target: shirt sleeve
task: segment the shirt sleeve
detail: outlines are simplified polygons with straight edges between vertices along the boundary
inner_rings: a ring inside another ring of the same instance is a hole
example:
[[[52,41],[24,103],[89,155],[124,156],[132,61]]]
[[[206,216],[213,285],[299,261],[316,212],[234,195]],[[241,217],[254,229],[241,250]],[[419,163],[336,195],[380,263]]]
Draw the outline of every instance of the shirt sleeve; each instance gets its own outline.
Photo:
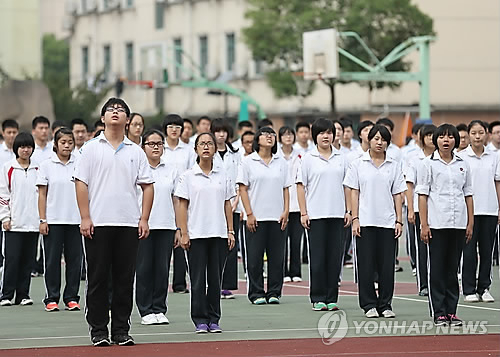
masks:
[[[141,152],[138,156],[139,156],[139,163],[137,180],[136,181],[137,185],[144,184],[150,184],[154,183],[154,179],[152,173],[151,168],[149,164],[145,153]]]
[[[415,184],[416,180],[416,168],[414,163],[408,163],[406,167],[406,175],[405,173],[406,182],[411,182],[409,183]]]
[[[74,173],[73,178],[83,182],[87,185],[89,184],[89,179],[91,175],[91,168],[90,166],[92,161],[90,156],[92,152],[88,149],[88,145],[84,145],[80,150],[81,154],[80,159],[76,161],[75,165],[75,169]]]
[[[226,182],[225,193],[225,200],[229,200],[236,196],[235,187],[235,186],[233,182],[228,175],[226,175],[225,182]]]
[[[344,179],[343,184],[345,186],[350,187],[348,188],[359,190],[360,185],[359,184],[358,166],[356,161],[353,161],[350,165],[347,171],[347,173]]]
[[[498,153],[497,153],[495,157],[496,158],[495,165],[496,163],[495,176],[495,181],[500,181],[500,152]]]
[[[1,168],[0,183],[0,219],[2,223],[10,220],[10,192],[8,176],[8,170],[10,167],[7,163]]]
[[[48,184],[48,173],[49,171],[46,166],[49,161],[46,161],[39,166],[39,170],[37,170],[37,173],[36,186],[47,186]]]
[[[237,177],[236,182],[238,184],[242,184],[246,186],[249,186],[249,176],[247,159],[246,158],[242,160],[240,165],[239,165]]]
[[[424,195],[428,196],[430,192],[431,180],[432,177],[431,172],[431,166],[429,160],[424,160],[417,166],[417,185],[415,189],[415,192],[420,195]]]
[[[174,192],[174,196],[188,200],[189,200],[188,176],[189,170],[183,173],[179,178]]]
[[[472,176],[470,167],[468,163],[469,162],[464,161],[466,166],[465,179],[465,181],[463,189],[464,195],[465,197],[469,196],[473,196]]]
[[[196,163],[197,156],[194,150],[190,147],[186,147],[186,150],[188,150],[188,159],[187,168],[188,170],[192,168]]]
[[[406,183],[401,169],[401,165],[399,163],[396,170],[395,171],[395,178],[392,187],[392,194],[395,195],[406,191],[407,189]]]
[[[283,188],[287,188],[291,186],[293,182],[292,179],[290,171],[286,162],[284,158],[283,158],[279,160],[282,160],[282,171],[284,172],[283,179]]]
[[[305,187],[307,184],[307,173],[305,172],[306,170],[306,161],[304,160],[300,160],[300,162],[298,165],[296,172],[295,182],[296,184],[300,183],[304,185]]]

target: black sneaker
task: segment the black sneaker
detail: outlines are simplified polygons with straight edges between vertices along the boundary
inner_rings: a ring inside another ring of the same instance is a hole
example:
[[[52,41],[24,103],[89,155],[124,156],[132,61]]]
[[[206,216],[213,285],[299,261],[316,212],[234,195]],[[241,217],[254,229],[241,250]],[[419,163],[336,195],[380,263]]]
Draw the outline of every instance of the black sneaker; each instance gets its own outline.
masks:
[[[112,345],[108,337],[103,335],[101,336],[95,336],[92,338],[92,342],[94,346],[99,347],[103,347]]]
[[[116,335],[112,337],[113,344],[114,343],[120,346],[131,346],[135,345],[135,343],[132,337],[128,335]]]
[[[447,318],[451,326],[461,326],[463,323],[464,322],[460,319],[454,314],[448,314]]]
[[[435,326],[443,326],[448,324],[448,319],[447,317],[443,315],[444,316],[438,316],[434,318],[434,322]]]

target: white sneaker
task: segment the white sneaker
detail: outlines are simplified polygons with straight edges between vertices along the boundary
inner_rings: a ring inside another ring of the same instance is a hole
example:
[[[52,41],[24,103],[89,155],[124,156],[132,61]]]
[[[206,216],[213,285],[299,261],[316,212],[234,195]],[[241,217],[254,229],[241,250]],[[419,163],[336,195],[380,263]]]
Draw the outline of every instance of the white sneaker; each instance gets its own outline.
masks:
[[[377,312],[376,308],[372,308],[366,312],[365,315],[368,318],[378,318],[379,316],[378,312]]]
[[[388,309],[387,309],[383,311],[382,314],[384,318],[395,318],[396,316],[396,315],[392,310]]]
[[[484,302],[493,302],[495,301],[493,297],[490,293],[488,289],[486,289],[481,296],[481,300]]]
[[[286,283],[291,282],[292,281],[291,277],[287,276],[285,278],[284,276],[283,282]]]
[[[292,280],[294,282],[302,282],[302,278],[300,277],[293,277]]]
[[[150,325],[157,324],[158,322],[156,315],[153,313],[146,315],[141,318],[141,324],[144,325]]]
[[[464,297],[464,302],[471,302],[469,303],[479,302],[479,298],[477,294],[469,294]]]
[[[169,321],[167,317],[162,313],[159,313],[155,314],[155,315],[158,324],[169,324]]]
[[[30,298],[26,298],[28,299],[22,299],[20,303],[21,306],[24,306],[33,305],[33,300]]]
[[[412,270],[412,275],[415,276],[416,276],[417,272],[417,270],[418,269],[414,268]]]
[[[11,300],[5,299],[4,299],[0,301],[0,306],[12,306],[12,304]]]

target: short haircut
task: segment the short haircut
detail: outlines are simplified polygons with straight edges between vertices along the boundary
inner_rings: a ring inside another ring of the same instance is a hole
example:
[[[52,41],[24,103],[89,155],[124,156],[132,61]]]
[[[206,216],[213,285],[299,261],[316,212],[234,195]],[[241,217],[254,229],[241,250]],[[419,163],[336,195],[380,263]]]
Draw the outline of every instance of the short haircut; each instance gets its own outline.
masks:
[[[59,120],[56,120],[52,123],[51,128],[53,130],[57,128],[66,127],[65,123]]]
[[[101,121],[103,120],[99,119],[94,123],[94,130],[95,130],[99,127],[105,127],[105,124]]]
[[[135,116],[139,116],[141,118],[143,126],[144,124],[145,126],[145,121],[143,115],[139,113],[135,112],[134,112],[130,114],[130,120],[132,120]]]
[[[261,120],[259,120],[257,125],[258,129],[260,129],[264,127],[269,126],[273,127],[273,125],[272,121],[266,118],[265,118]]]
[[[421,123],[417,123],[412,126],[412,134],[414,135],[418,134],[418,133],[420,130],[425,124]]]
[[[337,124],[339,124],[341,126],[342,130],[344,130],[344,126],[340,120],[334,119],[332,120],[331,120],[334,125]]]
[[[317,144],[317,135],[323,132],[330,131],[331,131],[334,137],[335,137],[336,129],[332,121],[329,120],[325,118],[319,118],[312,124],[311,131],[313,141],[316,146]]]
[[[380,124],[389,127],[391,131],[393,131],[395,126],[393,121],[390,119],[386,117],[384,117],[377,120],[376,124]]]
[[[207,121],[212,122],[212,119],[209,117],[205,115],[203,117],[202,115],[199,119],[198,117],[197,124],[198,126],[202,120],[209,120]]]
[[[245,131],[241,136],[241,137],[242,143],[244,138],[246,136],[255,136],[255,132],[248,130],[250,131]]]
[[[492,133],[493,132],[493,128],[496,126],[500,126],[500,121],[494,121],[490,123],[488,129],[489,129],[489,133]]]
[[[69,135],[72,139],[74,142],[74,136],[72,130],[66,127],[62,127],[56,131],[54,136],[54,140],[53,151],[57,153],[57,151],[58,141],[65,135]]]
[[[253,124],[249,121],[247,120],[243,120],[245,121],[240,121],[238,124],[238,129],[240,130],[244,128],[253,128]]]
[[[37,116],[33,119],[32,124],[32,129],[36,129],[37,125],[42,124],[47,124],[50,128],[50,123],[49,119],[43,116]]]
[[[478,120],[474,120],[470,122],[467,128],[467,132],[470,133],[471,130],[474,125],[478,125],[482,126],[485,131],[488,132],[488,126],[484,121]]]
[[[17,121],[13,119],[7,119],[2,122],[2,129],[3,131],[7,129],[8,128],[13,128],[19,130],[19,125]]]
[[[341,117],[339,120],[341,124],[342,124],[344,129],[350,127],[351,129],[353,128],[353,124],[352,120],[346,117]]]
[[[191,127],[194,127],[193,123],[190,119],[186,118],[183,119],[183,124],[187,123],[191,125]]]
[[[259,152],[260,148],[259,141],[260,136],[264,133],[272,133],[276,134],[274,130],[272,128],[266,127],[261,127],[263,128],[259,128],[254,137],[254,139],[252,147],[253,151],[258,152]],[[277,154],[277,139],[271,150],[273,154]]]
[[[200,161],[200,159],[198,155],[196,150],[197,150],[198,143],[201,137],[206,135],[210,136],[210,137],[213,142],[215,146],[215,150],[216,150],[215,154],[217,154],[216,139],[214,135],[210,132],[203,132],[196,137],[194,145],[194,149],[197,155],[197,157],[196,162],[199,163]]]
[[[370,131],[368,135],[368,140],[371,141],[375,136],[378,132],[381,135],[383,140],[387,142],[388,146],[390,144],[391,140],[391,134],[388,129],[384,125],[380,124],[375,124]]]
[[[71,121],[70,126],[71,130],[73,130],[75,125],[81,125],[85,126],[86,130],[88,130],[88,126],[86,122],[82,119],[80,118],[76,118]]]
[[[468,132],[468,128],[466,124],[462,123],[461,123],[457,125],[456,128],[458,132],[463,131]]]
[[[429,135],[433,135],[437,128],[435,125],[431,124],[426,124],[428,125],[424,125],[420,130],[420,139],[422,147],[426,146],[424,141],[425,137]]]
[[[295,130],[291,127],[287,126],[283,126],[279,129],[278,134],[278,139],[281,143],[282,139],[282,136],[286,134],[287,132],[293,135],[294,141],[295,143],[296,135]]]
[[[96,131],[94,135],[94,138],[96,138],[101,135],[104,131],[103,129],[100,129]]]
[[[14,140],[13,146],[13,150],[17,160],[18,157],[19,159],[18,149],[22,147],[28,146],[33,148],[33,152],[35,148],[35,144],[33,136],[29,133],[26,132],[22,132],[18,134]]]
[[[142,144],[141,142],[142,147],[144,147],[147,140],[150,136],[155,134],[160,136],[163,142],[165,142],[165,135],[160,131],[156,129],[150,129],[142,135]]]
[[[127,118],[128,117],[130,117],[130,109],[129,107],[124,100],[119,98],[113,97],[112,97],[108,99],[108,100],[103,106],[101,109],[101,116],[102,118],[105,114],[106,110],[108,107],[118,105],[125,109]]]
[[[177,114],[169,114],[165,116],[165,117],[162,128],[164,134],[166,135],[168,125],[177,125],[181,127],[181,135],[184,129],[183,125],[184,123],[182,117]]]
[[[441,124],[436,130],[433,135],[433,143],[437,150],[438,148],[437,141],[440,136],[447,135],[451,135],[453,136],[455,140],[455,144],[454,149],[458,148],[460,143],[460,137],[458,131],[456,127],[450,124]]]
[[[368,120],[367,121],[363,121],[359,123],[357,130],[357,136],[360,137],[362,130],[369,126],[373,126],[375,125],[372,121]]]
[[[210,131],[214,134],[217,132],[221,131],[225,131],[229,136],[229,132],[228,123],[224,120],[220,118],[216,118],[211,122],[211,126]]]
[[[309,130],[311,129],[310,124],[308,122],[304,121],[302,121],[298,122],[295,126],[296,133],[297,132],[298,132],[300,128],[307,128]]]

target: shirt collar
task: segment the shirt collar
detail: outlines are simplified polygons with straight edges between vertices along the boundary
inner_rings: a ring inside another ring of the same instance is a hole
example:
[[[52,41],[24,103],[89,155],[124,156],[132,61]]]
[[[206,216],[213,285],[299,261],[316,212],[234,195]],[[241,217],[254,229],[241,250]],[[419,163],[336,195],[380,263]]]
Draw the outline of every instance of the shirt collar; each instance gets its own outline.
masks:
[[[477,156],[473,150],[470,144],[464,151],[468,156],[477,157]],[[489,155],[492,153],[486,148],[488,147],[484,147],[484,150],[480,157],[482,157],[484,155]]]
[[[438,150],[437,150],[431,155],[431,159],[440,161],[445,164],[447,165],[451,165],[452,164],[456,161],[463,161],[463,160],[457,153],[453,152],[452,155],[452,160],[448,163],[442,159],[440,155]]]
[[[264,162],[258,153],[254,151],[254,152],[249,155],[252,159],[256,161],[260,161]],[[280,156],[276,153],[277,154],[272,154],[272,158],[269,164],[273,161],[279,158]]]
[[[365,161],[372,161],[372,159],[369,153],[369,148],[367,151],[362,154],[361,158]],[[389,155],[388,156],[386,151],[386,153],[384,163],[387,162],[392,162],[394,161]]]
[[[67,163],[66,161],[66,164],[62,163],[62,162],[57,155],[57,153],[53,152],[51,156],[51,160],[56,163],[60,163],[61,164],[66,165],[72,162],[74,162],[75,158],[74,154],[72,152],[69,159]]]
[[[202,170],[198,163],[196,163],[193,167],[194,174],[197,175],[202,175],[207,176]],[[212,165],[212,169],[209,175],[212,173],[218,172],[219,170],[219,166],[214,164]]]
[[[328,159],[329,160],[336,155],[341,155],[341,154],[340,150],[336,149],[332,144],[331,149],[332,147],[332,151]],[[321,156],[317,147],[318,146],[314,146],[314,147],[310,152],[310,153],[312,156],[321,157]]]
[[[122,142],[116,150],[117,152],[122,146],[123,145],[137,145],[129,139],[124,135],[123,141]],[[103,131],[98,137],[98,140],[101,141],[107,142],[108,144],[112,146],[108,139],[105,136]]]

